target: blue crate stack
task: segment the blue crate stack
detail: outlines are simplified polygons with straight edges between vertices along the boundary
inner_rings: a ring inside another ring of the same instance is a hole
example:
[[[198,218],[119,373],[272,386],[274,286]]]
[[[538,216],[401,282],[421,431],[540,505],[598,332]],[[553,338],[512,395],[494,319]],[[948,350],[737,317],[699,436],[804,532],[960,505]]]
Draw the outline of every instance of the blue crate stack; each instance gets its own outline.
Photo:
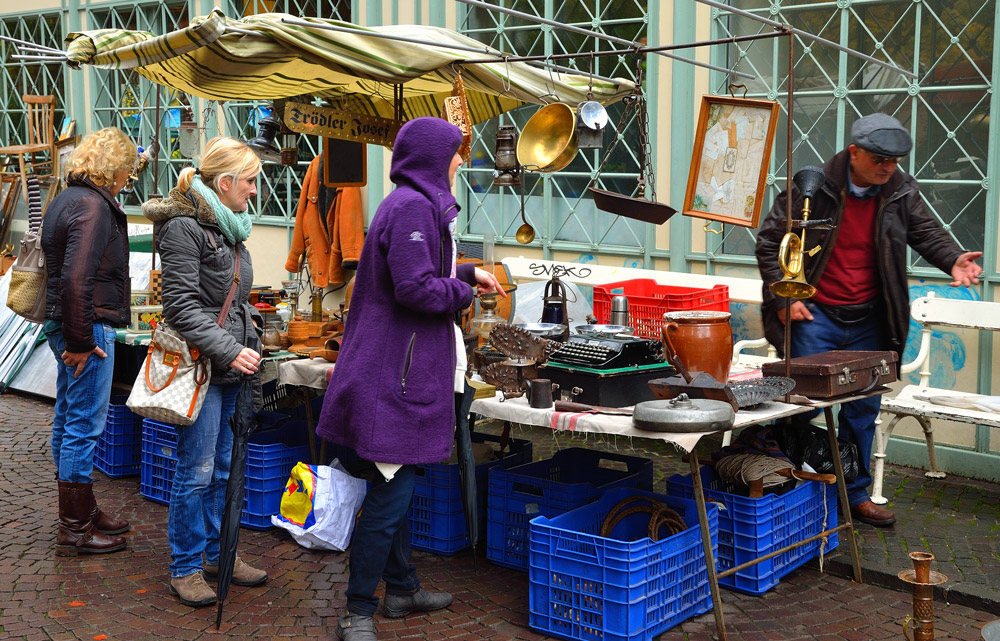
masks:
[[[836,485],[826,485],[816,482],[805,482],[783,495],[772,494],[754,499],[727,492],[724,483],[710,467],[701,467],[701,476],[706,500],[723,503],[726,509],[720,512],[717,566],[720,572],[813,536],[838,524],[838,505]],[[720,585],[744,593],[760,596],[776,585],[780,579],[819,555],[822,542],[818,540],[785,552],[719,580]],[[690,475],[673,475],[667,481],[667,494],[693,499],[694,493]],[[832,533],[821,550],[826,554],[838,546],[837,533]]]
[[[564,638],[583,641],[648,641],[675,625],[712,608],[705,556],[695,501],[638,491],[630,488],[619,488],[605,492],[597,501],[554,517],[537,517],[530,522],[529,625],[533,629]],[[599,535],[601,526],[612,507],[629,496],[642,496],[661,502],[678,513],[688,527],[683,532],[654,542],[648,535],[650,513],[634,513],[621,520],[606,538]],[[712,547],[717,548],[718,508],[710,504],[707,511]]]
[[[116,478],[136,475],[140,474],[141,460],[142,418],[132,412],[126,405],[127,396],[111,396],[105,428],[97,442],[94,458],[94,467],[109,477]]]
[[[244,505],[241,517],[241,526],[256,529],[268,529],[272,526],[270,517],[279,512],[281,496],[292,468],[297,462],[310,460],[305,421],[286,421],[267,430],[255,432],[249,436]],[[149,500],[169,505],[172,482],[177,463],[176,448],[177,439],[175,426],[143,419],[142,460],[140,482],[140,494]]]
[[[605,491],[619,487],[630,487],[647,491],[652,490],[653,465],[651,460],[638,457],[578,448],[570,448],[558,452],[550,459],[508,468],[494,468],[490,470],[488,489],[487,558],[497,564],[524,571],[528,570],[529,545],[528,540],[529,521],[536,516],[553,517],[594,501]]]
[[[412,548],[450,556],[470,546],[462,503],[460,483],[457,464],[441,464],[418,465],[413,498],[408,514]],[[476,468],[477,501],[480,526],[480,540],[486,539],[486,505],[488,474],[491,469],[520,465],[531,461],[532,445],[528,440],[510,439],[509,453],[500,459],[478,464]],[[501,437],[473,432],[472,443],[499,443]]]

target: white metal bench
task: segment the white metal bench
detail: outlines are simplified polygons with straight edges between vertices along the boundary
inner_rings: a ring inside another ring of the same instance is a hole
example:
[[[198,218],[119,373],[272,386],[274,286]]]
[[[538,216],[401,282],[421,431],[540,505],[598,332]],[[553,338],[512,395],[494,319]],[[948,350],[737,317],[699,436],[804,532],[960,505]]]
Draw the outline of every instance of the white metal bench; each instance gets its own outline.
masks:
[[[1000,303],[937,298],[932,294],[914,300],[911,306],[911,317],[922,325],[920,347],[916,359],[899,367],[901,375],[919,369],[920,379],[918,384],[905,386],[897,395],[891,397],[883,396],[880,412],[893,416],[886,422],[876,421],[874,445],[875,467],[873,471],[872,501],[880,505],[888,500],[882,495],[885,453],[889,438],[897,423],[904,418],[911,417],[917,420],[923,430],[928,451],[929,469],[924,475],[931,478],[943,478],[947,475],[938,469],[931,419],[939,419],[1000,428],[1000,413],[961,408],[929,402],[926,398],[938,396],[965,397],[974,396],[975,392],[930,387],[932,326],[945,326],[981,330],[1000,330]]]

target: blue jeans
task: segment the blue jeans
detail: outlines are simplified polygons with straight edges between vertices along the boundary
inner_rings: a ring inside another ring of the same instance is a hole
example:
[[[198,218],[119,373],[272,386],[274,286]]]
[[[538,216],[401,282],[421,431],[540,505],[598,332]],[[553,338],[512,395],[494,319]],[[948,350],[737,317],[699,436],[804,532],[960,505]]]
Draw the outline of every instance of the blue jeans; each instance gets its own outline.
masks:
[[[176,450],[178,462],[172,484],[169,510],[168,537],[172,558],[170,569],[172,577],[184,577],[202,570],[204,553],[206,564],[217,565],[219,557],[219,533],[231,461],[233,435],[228,420],[234,413],[239,384],[218,385],[210,384],[202,409],[192,426],[177,426],[178,440]]]
[[[92,353],[88,358],[83,371],[79,377],[74,376],[76,368],[64,364],[60,356],[65,349],[65,339],[61,331],[47,335],[48,344],[57,361],[56,395],[51,442],[52,455],[61,481],[80,483],[92,483],[93,458],[97,442],[106,425],[114,366],[115,330],[109,325],[96,323],[92,326],[95,345],[107,353],[104,359]]]
[[[877,313],[860,322],[848,325],[837,323],[824,314],[816,305],[808,301],[804,301],[815,320],[793,322],[791,337],[791,353],[793,357],[809,355],[832,350],[853,350],[876,351],[885,349],[883,322]],[[847,487],[849,505],[855,506],[870,499],[866,489],[871,482],[870,462],[876,419],[879,414],[881,395],[841,404],[838,416],[838,437],[856,445],[859,458],[859,469],[857,477]],[[806,424],[821,411],[817,411],[796,415],[792,420],[793,424]]]
[[[413,495],[416,466],[404,465],[396,472],[391,481],[387,481],[377,472],[363,503],[353,536],[350,554],[350,572],[347,590],[347,610],[354,615],[374,616],[379,600],[373,595],[380,579],[386,581],[386,594],[407,595],[417,592],[420,587],[415,568],[410,562],[410,537],[407,513]]]

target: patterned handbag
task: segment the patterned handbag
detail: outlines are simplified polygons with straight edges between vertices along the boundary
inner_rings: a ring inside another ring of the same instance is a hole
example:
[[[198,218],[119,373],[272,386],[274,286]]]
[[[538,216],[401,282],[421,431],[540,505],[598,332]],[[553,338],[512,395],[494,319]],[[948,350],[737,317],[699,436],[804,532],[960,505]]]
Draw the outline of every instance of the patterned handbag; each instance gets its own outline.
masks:
[[[41,240],[42,206],[38,178],[30,175],[26,180],[29,210],[29,228],[20,242],[20,250],[16,260],[11,268],[11,278],[6,304],[14,312],[27,320],[41,324],[45,319],[47,272]]]
[[[209,358],[201,355],[198,348],[190,345],[178,332],[161,321],[156,327],[144,364],[134,384],[126,404],[132,411],[141,416],[174,425],[191,425],[197,417],[203,404],[211,376],[211,363]]]
[[[211,361],[195,346],[190,345],[177,331],[161,321],[154,331],[144,364],[134,383],[126,404],[133,412],[141,416],[174,425],[187,426],[193,424],[201,410],[211,378]],[[239,284],[240,262],[240,243],[235,248],[235,267],[233,279],[226,299],[215,322],[222,328]],[[215,246],[214,238],[205,230],[210,240]]]

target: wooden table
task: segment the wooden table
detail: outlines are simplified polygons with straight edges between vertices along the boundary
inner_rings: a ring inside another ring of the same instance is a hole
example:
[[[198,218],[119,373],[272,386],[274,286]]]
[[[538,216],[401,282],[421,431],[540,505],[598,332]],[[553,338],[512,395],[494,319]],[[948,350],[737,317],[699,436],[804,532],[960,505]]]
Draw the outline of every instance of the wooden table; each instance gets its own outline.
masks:
[[[846,531],[855,580],[862,583],[860,564],[847,497],[847,488],[839,455],[833,457],[843,523],[818,534],[717,574],[696,447],[702,437],[719,432],[679,433],[655,432],[636,429],[632,424],[631,416],[585,413],[557,412],[552,409],[532,409],[523,397],[504,400],[501,392],[493,398],[474,400],[471,410],[474,414],[510,422],[548,427],[556,431],[585,432],[662,440],[689,454],[691,475],[706,561],[711,596],[719,641],[727,641],[718,578],[725,577],[783,553],[839,531]],[[824,401],[811,401],[802,398],[800,403],[769,402],[752,409],[743,409],[737,412],[733,429],[757,425],[817,409],[823,409],[827,423],[831,452],[839,452],[832,409],[835,404],[856,400],[885,392],[883,387],[865,394]]]
[[[287,385],[295,388],[302,396],[304,403],[311,462],[317,464],[326,464],[326,440],[319,444],[319,452],[317,448],[314,419],[311,401],[327,388],[330,375],[334,368],[334,364],[322,359],[313,359],[300,358],[282,361],[277,364],[277,379],[279,385]]]

